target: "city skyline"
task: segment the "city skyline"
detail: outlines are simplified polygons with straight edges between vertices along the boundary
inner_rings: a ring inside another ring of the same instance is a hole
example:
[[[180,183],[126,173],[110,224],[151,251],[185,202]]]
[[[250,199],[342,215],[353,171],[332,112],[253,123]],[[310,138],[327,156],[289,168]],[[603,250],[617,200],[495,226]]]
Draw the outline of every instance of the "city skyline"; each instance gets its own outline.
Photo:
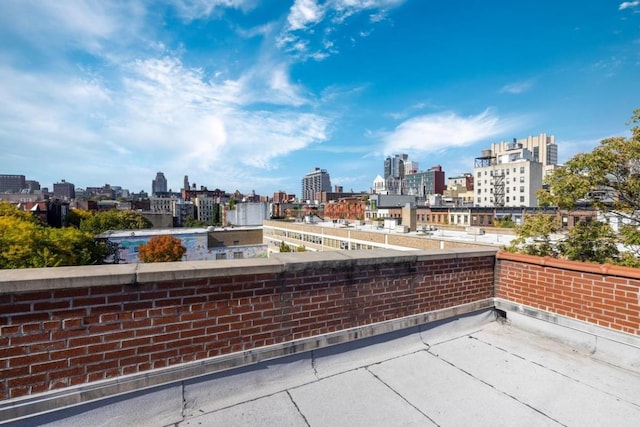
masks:
[[[555,135],[561,164],[579,151],[589,151],[605,137],[628,134],[628,122],[640,91],[640,1],[580,2],[576,1],[515,4],[493,1],[463,4],[417,0],[317,1],[309,0],[266,2],[254,0],[92,2],[88,1],[35,2],[4,1],[0,29],[0,93],[4,102],[0,104],[0,172],[20,174],[49,187],[63,179],[80,187],[114,184],[135,192],[151,190],[151,181],[157,171],[164,171],[171,189],[181,187],[184,174],[194,183],[212,188],[269,195],[277,191],[299,194],[301,178],[315,167],[329,170],[332,184],[356,191],[369,191],[387,156],[406,152],[424,171],[439,164],[449,177],[472,171],[474,158],[493,143],[545,133]]]

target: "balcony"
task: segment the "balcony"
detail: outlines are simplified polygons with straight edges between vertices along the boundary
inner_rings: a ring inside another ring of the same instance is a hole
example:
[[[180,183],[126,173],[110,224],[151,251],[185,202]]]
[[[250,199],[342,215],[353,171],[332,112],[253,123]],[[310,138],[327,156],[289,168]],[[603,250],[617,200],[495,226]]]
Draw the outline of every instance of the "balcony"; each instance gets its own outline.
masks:
[[[634,425],[640,412],[640,275],[638,270],[537,258],[475,249],[401,252],[391,250],[281,254],[269,259],[0,271],[0,394],[0,421],[16,425],[206,425],[476,425]]]

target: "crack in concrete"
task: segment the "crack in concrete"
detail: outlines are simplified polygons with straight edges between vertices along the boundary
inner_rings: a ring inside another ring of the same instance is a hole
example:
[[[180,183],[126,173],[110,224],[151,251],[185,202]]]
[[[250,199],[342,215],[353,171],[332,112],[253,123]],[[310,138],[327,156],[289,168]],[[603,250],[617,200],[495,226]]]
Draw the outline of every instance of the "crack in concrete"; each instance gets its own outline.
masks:
[[[310,427],[310,423],[308,421],[306,417],[302,412],[290,393],[289,390],[287,390],[285,391],[289,398],[292,403],[300,415],[303,419],[305,423],[308,427]]]
[[[477,377],[470,372],[466,370],[430,351],[426,352],[447,364],[477,381],[493,389],[499,393],[512,399],[520,404],[525,406],[531,409],[537,413],[554,422],[562,426],[568,427],[558,420],[543,412],[535,407],[504,391],[497,388],[492,384],[486,381],[481,378]],[[480,342],[476,337],[468,336],[468,338],[476,339]]]
[[[391,386],[383,380],[377,375],[366,367],[364,369],[369,373],[376,379],[404,401],[405,402],[412,407],[435,425],[440,427],[440,424],[439,424],[416,406]]]

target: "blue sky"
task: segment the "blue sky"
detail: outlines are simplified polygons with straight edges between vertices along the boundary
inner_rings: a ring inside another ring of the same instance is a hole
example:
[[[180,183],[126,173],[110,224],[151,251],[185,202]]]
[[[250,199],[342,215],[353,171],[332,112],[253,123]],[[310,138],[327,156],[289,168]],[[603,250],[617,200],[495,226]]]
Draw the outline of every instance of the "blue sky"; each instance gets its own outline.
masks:
[[[82,187],[115,184],[134,191],[149,190],[156,171],[163,171],[172,189],[179,190],[185,175],[199,186],[267,195],[279,190],[299,195],[301,177],[317,166],[328,170],[333,185],[342,185],[346,191],[369,190],[387,155],[406,153],[424,169],[441,164],[448,177],[472,170],[474,158],[491,143],[545,133],[555,135],[561,161],[593,148],[604,137],[629,134],[627,123],[635,108],[640,108],[640,1],[540,0],[536,2],[419,0],[133,0],[129,1],[85,0],[3,0],[0,18],[0,173],[23,174],[49,187],[63,179]]]

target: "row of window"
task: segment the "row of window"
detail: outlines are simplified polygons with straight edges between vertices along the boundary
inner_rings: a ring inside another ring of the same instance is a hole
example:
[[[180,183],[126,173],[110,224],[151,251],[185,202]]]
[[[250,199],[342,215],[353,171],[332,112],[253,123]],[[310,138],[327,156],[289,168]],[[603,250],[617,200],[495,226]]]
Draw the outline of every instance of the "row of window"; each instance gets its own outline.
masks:
[[[496,171],[496,176],[509,175],[510,171],[509,167],[499,171]],[[494,176],[494,172],[493,170],[489,171],[484,170],[484,175],[487,176],[487,172],[489,172],[489,176]],[[520,166],[519,171],[519,173],[524,174],[525,172],[525,168],[524,166]],[[482,171],[478,171],[477,174],[477,178],[481,178],[482,176]],[[512,170],[514,174],[517,173],[517,168],[513,166]]]
[[[492,188],[486,189],[488,188],[484,188],[484,191],[480,188],[477,189],[477,194],[488,193],[486,192],[493,193],[494,193],[494,189]],[[524,193],[525,192],[525,188],[524,186],[520,186],[519,191],[520,193]],[[506,193],[509,193],[510,191],[510,187],[506,187]],[[512,186],[513,192],[516,192],[516,186]]]
[[[525,196],[520,196],[519,200],[521,204],[525,202]],[[477,203],[482,203],[482,197],[477,197]],[[505,201],[506,199],[506,203],[509,203],[510,201],[510,196],[506,196]],[[492,203],[494,202],[494,198],[492,196],[490,199],[489,197],[489,202]],[[514,196],[511,200],[512,202],[516,202],[516,197]],[[484,197],[484,202],[487,202],[487,197]]]

